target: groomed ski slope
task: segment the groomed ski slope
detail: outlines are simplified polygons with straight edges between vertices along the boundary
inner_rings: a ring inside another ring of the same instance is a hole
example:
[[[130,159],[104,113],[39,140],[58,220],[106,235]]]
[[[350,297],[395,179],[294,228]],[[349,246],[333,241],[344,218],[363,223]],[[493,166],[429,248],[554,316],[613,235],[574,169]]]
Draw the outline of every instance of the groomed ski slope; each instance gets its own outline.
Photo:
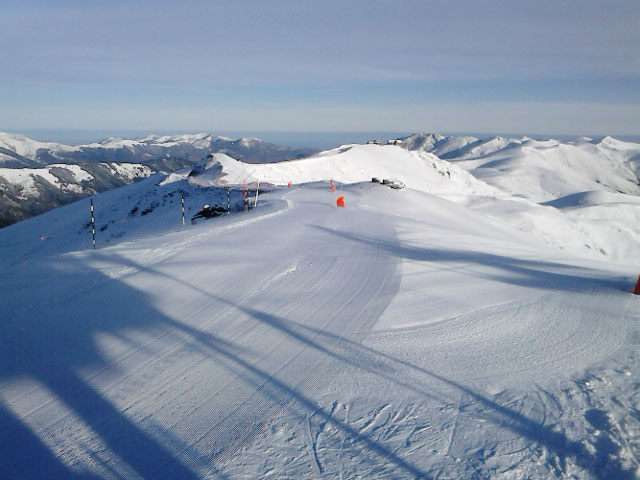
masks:
[[[42,256],[36,261],[9,262],[1,278],[2,320],[0,328],[0,468],[8,478],[632,478],[638,474],[640,420],[637,385],[640,302],[628,292],[636,278],[630,267],[573,257],[479,211],[421,192],[365,183],[339,188],[347,208],[337,208],[326,184],[279,189],[263,197],[257,210],[103,248]]]

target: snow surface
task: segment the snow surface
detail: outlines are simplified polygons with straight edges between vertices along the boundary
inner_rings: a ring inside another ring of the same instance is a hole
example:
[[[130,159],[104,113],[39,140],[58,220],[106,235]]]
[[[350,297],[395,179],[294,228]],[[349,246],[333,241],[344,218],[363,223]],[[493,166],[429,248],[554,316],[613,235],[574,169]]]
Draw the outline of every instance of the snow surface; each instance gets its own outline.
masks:
[[[496,181],[492,187],[464,170],[465,161],[451,164],[424,151],[411,151],[394,146],[350,145],[305,160],[250,166],[219,153],[199,175],[156,176],[94,197],[98,250],[91,250],[87,199],[0,230],[0,306],[0,439],[0,470],[10,478],[553,478],[632,479],[640,474],[640,417],[638,411],[640,352],[640,300],[629,293],[640,271],[637,231],[638,196],[613,192],[602,185],[569,192],[544,206],[528,195],[516,196]],[[260,181],[272,190],[258,198],[258,208],[192,224],[188,221],[202,205],[224,203],[223,178],[232,184],[231,205],[240,204],[238,183]],[[367,180],[374,176],[401,180],[410,188],[397,191]],[[609,163],[596,173],[617,179],[623,170]],[[540,168],[534,167],[523,184],[540,185]],[[184,195],[188,224],[180,224],[180,195]],[[346,208],[336,208],[336,196],[345,196]],[[614,147],[632,160],[634,150]],[[593,251],[596,244],[611,251],[606,255]],[[328,179],[337,181],[337,192],[330,192]],[[578,216],[595,210],[593,218]]]

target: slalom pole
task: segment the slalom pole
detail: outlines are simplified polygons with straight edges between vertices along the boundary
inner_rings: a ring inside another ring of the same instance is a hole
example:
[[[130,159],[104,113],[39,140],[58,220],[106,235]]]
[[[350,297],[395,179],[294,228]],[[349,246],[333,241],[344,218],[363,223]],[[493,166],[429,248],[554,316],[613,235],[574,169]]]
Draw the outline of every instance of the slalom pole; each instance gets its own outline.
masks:
[[[225,186],[226,194],[226,212],[227,216],[229,214],[230,202],[230,186],[226,185],[228,186]]]
[[[95,250],[96,246],[95,229],[94,208],[93,203],[91,198],[90,200],[90,218],[92,237],[93,249]]]
[[[184,227],[185,223],[185,209],[184,198],[184,194],[185,193],[181,192],[181,204],[182,220],[182,224]]]

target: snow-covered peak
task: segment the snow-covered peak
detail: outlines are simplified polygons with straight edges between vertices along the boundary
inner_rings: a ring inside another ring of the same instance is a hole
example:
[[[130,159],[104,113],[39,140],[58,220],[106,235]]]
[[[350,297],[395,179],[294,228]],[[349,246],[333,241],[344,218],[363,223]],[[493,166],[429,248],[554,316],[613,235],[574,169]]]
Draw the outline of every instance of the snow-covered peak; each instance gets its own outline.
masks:
[[[186,143],[201,147],[205,147],[211,143],[215,139],[220,138],[207,133],[198,133],[196,134],[163,135],[153,135],[140,139],[141,142],[150,145],[155,144],[169,146]]]
[[[617,139],[610,136],[606,136],[599,140],[595,142],[596,145],[602,147],[622,151],[639,151],[639,144],[635,142],[629,142]]]
[[[527,140],[519,142],[524,146],[531,148],[548,148],[560,145],[562,143],[558,140],[552,139],[548,139],[540,140],[531,138],[527,138]]]
[[[122,148],[128,148],[133,147],[140,144],[140,141],[133,139],[128,139],[120,137],[109,137],[97,143],[90,146],[98,145],[105,148],[115,149]]]
[[[403,147],[411,151],[422,151],[432,153],[442,158],[448,158],[456,156],[471,145],[477,144],[479,140],[475,137],[471,136],[445,136],[435,133],[418,133],[409,136],[402,140],[400,144]]]
[[[0,142],[23,142],[32,141],[32,140],[25,136],[20,134],[5,132],[0,132]]]
[[[496,136],[491,138],[475,142],[471,142],[457,152],[456,158],[464,159],[468,159],[485,156],[506,148],[522,144],[521,140],[507,138],[500,136]]]
[[[248,148],[258,143],[262,142],[263,141],[255,137],[243,137],[237,140],[243,146]]]
[[[640,145],[621,151],[606,145],[586,143],[563,143],[556,140],[533,140],[517,143],[506,144],[505,140],[494,139],[478,146],[455,159],[457,164],[466,169],[475,176],[513,195],[517,195],[538,202],[547,202],[577,192],[600,190],[640,195],[640,189],[638,185],[638,165],[640,157]]]
[[[309,158],[269,164],[249,164],[238,161],[222,153],[214,154],[203,170],[190,177],[189,182],[203,186],[227,184],[246,184],[258,181],[279,185],[296,184],[331,180],[344,184],[370,181],[373,177],[399,180],[410,188],[431,193],[438,193],[451,199],[464,201],[470,195],[499,195],[498,191],[458,167],[427,152],[421,151],[410,151],[392,146],[364,145],[355,144],[339,147],[323,152]]]
[[[409,150],[417,150],[421,149],[428,152],[432,151],[435,147],[436,144],[445,138],[443,135],[436,133],[416,133],[402,139],[401,144],[403,147]]]
[[[54,153],[63,152],[70,152],[77,151],[78,147],[52,142],[42,142],[34,140],[22,135],[4,132],[0,132],[0,148],[4,148],[34,161],[39,150],[48,150]]]

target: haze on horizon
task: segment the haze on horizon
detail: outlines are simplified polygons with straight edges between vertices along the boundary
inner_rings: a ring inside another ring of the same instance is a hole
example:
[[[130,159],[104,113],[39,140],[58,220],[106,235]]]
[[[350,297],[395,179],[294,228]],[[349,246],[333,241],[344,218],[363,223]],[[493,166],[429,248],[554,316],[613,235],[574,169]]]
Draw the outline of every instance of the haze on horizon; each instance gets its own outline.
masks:
[[[71,0],[53,2],[5,0],[0,18],[0,130],[62,129],[192,131],[285,131],[289,132],[392,131],[499,132],[636,135],[640,134],[640,2],[616,0],[604,3],[596,0],[555,2],[471,1],[271,1],[267,2],[195,1],[86,2]]]

